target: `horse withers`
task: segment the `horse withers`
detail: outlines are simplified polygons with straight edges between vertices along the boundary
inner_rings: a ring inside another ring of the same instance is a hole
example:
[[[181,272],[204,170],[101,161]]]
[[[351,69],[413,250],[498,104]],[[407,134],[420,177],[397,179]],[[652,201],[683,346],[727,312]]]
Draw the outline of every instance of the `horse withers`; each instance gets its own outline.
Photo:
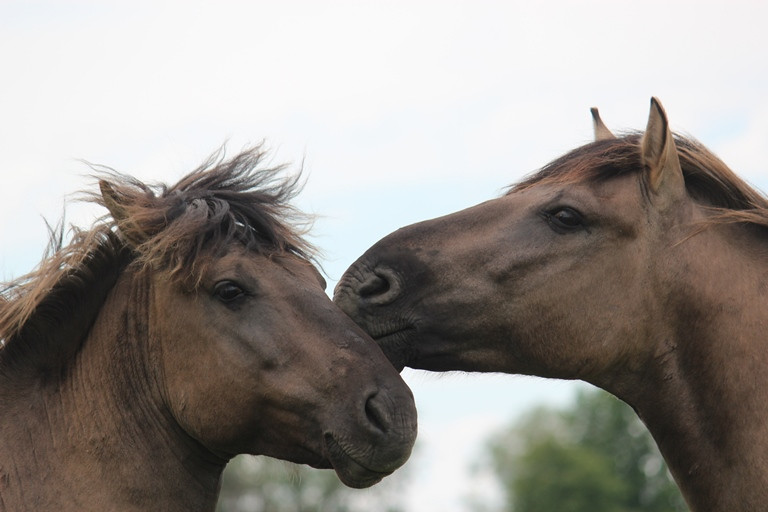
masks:
[[[58,244],[34,272],[5,286],[0,304],[0,510],[135,510],[198,511],[214,510],[223,466],[237,453],[262,454],[320,468],[333,468],[345,485],[368,487],[400,467],[409,457],[416,435],[416,412],[410,390],[376,344],[328,299],[324,281],[312,263],[313,250],[299,231],[299,214],[287,203],[297,191],[296,181],[258,164],[263,154],[257,147],[228,160],[217,156],[173,186],[150,186],[112,171],[102,175],[101,193],[93,196],[111,215],[88,231],[76,231],[69,245]]]
[[[373,245],[343,276],[335,292],[335,302],[376,339],[395,365],[440,371],[453,370],[514,373],[584,380],[606,389],[630,404],[648,426],[692,510],[702,511],[743,511],[764,509],[768,500],[768,295],[768,202],[697,141],[672,134],[660,103],[653,98],[646,131],[614,137],[593,110],[596,140],[564,155],[513,187],[503,196],[453,214],[400,229]]]

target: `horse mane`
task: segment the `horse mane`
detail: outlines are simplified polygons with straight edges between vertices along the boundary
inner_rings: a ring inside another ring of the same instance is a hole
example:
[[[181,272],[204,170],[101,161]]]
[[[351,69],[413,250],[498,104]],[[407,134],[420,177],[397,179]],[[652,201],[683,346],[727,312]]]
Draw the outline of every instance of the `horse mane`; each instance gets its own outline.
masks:
[[[744,223],[768,228],[768,198],[741,179],[716,156],[698,141],[674,133],[674,138],[688,194],[711,212],[708,223]],[[510,188],[509,193],[522,190],[540,183],[573,183],[599,181],[642,170],[641,153],[642,133],[632,132],[617,138],[601,140],[581,146],[551,162],[541,169]]]
[[[63,222],[51,232],[49,247],[43,259],[32,272],[0,286],[0,371],[21,352],[41,352],[40,345],[47,345],[44,359],[60,361],[61,351],[68,351],[63,342],[68,336],[82,339],[88,331],[109,291],[127,265],[166,273],[169,277],[194,287],[198,285],[206,267],[206,261],[225,251],[231,242],[239,242],[250,250],[265,254],[290,253],[309,260],[314,260],[316,250],[303,238],[312,220],[288,204],[300,190],[300,173],[288,178],[279,177],[285,166],[265,167],[261,165],[265,155],[259,145],[226,160],[223,148],[213,154],[199,167],[172,186],[147,184],[103,166],[91,166],[102,187],[102,194],[86,192],[84,199],[107,207],[110,213],[101,218],[88,230],[73,227],[70,241],[65,244]],[[40,338],[49,338],[49,343],[40,343]]]
[[[285,166],[266,168],[259,166],[265,155],[259,146],[225,161],[222,149],[215,153],[205,163],[171,187],[162,184],[151,186],[103,167],[102,194],[90,194],[91,200],[108,208],[117,231],[137,253],[136,263],[142,267],[166,271],[174,278],[198,284],[208,258],[202,257],[204,252],[222,253],[230,241],[237,241],[252,251],[272,253],[293,253],[306,259],[313,259],[316,251],[303,237],[309,229],[309,218],[288,204],[299,192],[300,173],[286,180],[279,177]],[[105,180],[110,193],[105,194]]]

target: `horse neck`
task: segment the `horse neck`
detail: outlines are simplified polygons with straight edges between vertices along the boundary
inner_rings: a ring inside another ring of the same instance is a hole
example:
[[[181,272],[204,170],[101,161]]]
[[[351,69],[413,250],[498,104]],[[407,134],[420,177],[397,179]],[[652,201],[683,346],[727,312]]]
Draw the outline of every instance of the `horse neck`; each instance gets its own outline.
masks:
[[[149,310],[152,293],[149,277],[127,273],[120,278],[104,304],[90,332],[75,357],[60,374],[25,390],[14,403],[3,404],[4,414],[0,421],[0,510],[67,510],[68,505],[74,510],[214,510],[219,481],[225,462],[215,457],[183,432],[163,403],[161,378],[155,370]]]
[[[692,510],[731,511],[762,509],[768,501],[768,490],[764,484],[768,477],[768,390],[767,312],[764,297],[768,267],[761,256],[768,247],[749,228],[721,226],[710,228],[680,245],[673,256],[679,265],[664,277],[674,290],[664,297],[666,311],[659,311],[654,351],[629,379],[604,386],[632,405],[646,424],[657,442]]]

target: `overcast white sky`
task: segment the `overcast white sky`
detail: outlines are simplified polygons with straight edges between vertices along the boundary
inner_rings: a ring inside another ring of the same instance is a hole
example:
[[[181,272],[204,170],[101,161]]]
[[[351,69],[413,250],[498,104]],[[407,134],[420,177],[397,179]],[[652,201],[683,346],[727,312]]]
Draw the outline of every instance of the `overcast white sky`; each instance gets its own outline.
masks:
[[[81,158],[153,181],[174,181],[227,140],[232,151],[264,139],[278,162],[302,163],[309,179],[299,206],[322,216],[315,226],[314,241],[324,249],[330,291],[346,267],[373,242],[402,225],[454,211],[498,195],[503,187],[570,149],[591,139],[589,107],[598,105],[607,124],[615,129],[644,127],[651,95],[661,98],[674,129],[696,136],[750,182],[767,190],[768,134],[768,3],[749,1],[542,1],[538,2],[440,1],[340,2],[292,1],[0,1],[0,278],[6,279],[32,269],[43,249],[47,233],[42,218],[59,219],[65,195],[90,186]],[[433,376],[407,371],[420,411],[420,449],[410,464],[409,510],[464,511],[463,498],[476,483],[465,469],[486,434],[512,420],[533,403],[568,403],[574,392],[574,384],[508,376]],[[72,206],[69,219],[83,225],[99,212]]]

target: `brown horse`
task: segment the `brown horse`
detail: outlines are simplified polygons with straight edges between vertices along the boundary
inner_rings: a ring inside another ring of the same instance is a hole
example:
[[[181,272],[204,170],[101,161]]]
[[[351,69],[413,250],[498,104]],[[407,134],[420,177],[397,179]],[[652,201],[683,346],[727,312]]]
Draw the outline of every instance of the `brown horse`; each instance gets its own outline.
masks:
[[[143,510],[186,511],[215,509],[222,469],[236,453],[263,454],[321,468],[333,468],[344,483],[355,488],[373,485],[408,459],[416,436],[416,414],[411,392],[374,342],[330,301],[324,291],[325,282],[312,264],[312,250],[296,227],[297,213],[287,202],[296,193],[295,180],[258,165],[262,154],[257,147],[228,160],[217,156],[173,186],[153,187],[113,172],[102,175],[101,194],[92,196],[112,214],[88,231],[77,231],[69,245],[56,247],[35,272],[6,286],[0,307],[0,510]]]
[[[335,301],[377,340],[396,365],[427,369],[518,373],[587,381],[608,390],[633,406],[656,440],[692,509],[712,511],[763,510],[768,502],[768,268],[768,200],[747,185],[699,143],[671,134],[663,108],[654,98],[646,131],[615,138],[594,113],[597,140],[570,152],[510,189],[507,195],[450,215],[403,228],[379,241],[350,268],[337,286]]]

